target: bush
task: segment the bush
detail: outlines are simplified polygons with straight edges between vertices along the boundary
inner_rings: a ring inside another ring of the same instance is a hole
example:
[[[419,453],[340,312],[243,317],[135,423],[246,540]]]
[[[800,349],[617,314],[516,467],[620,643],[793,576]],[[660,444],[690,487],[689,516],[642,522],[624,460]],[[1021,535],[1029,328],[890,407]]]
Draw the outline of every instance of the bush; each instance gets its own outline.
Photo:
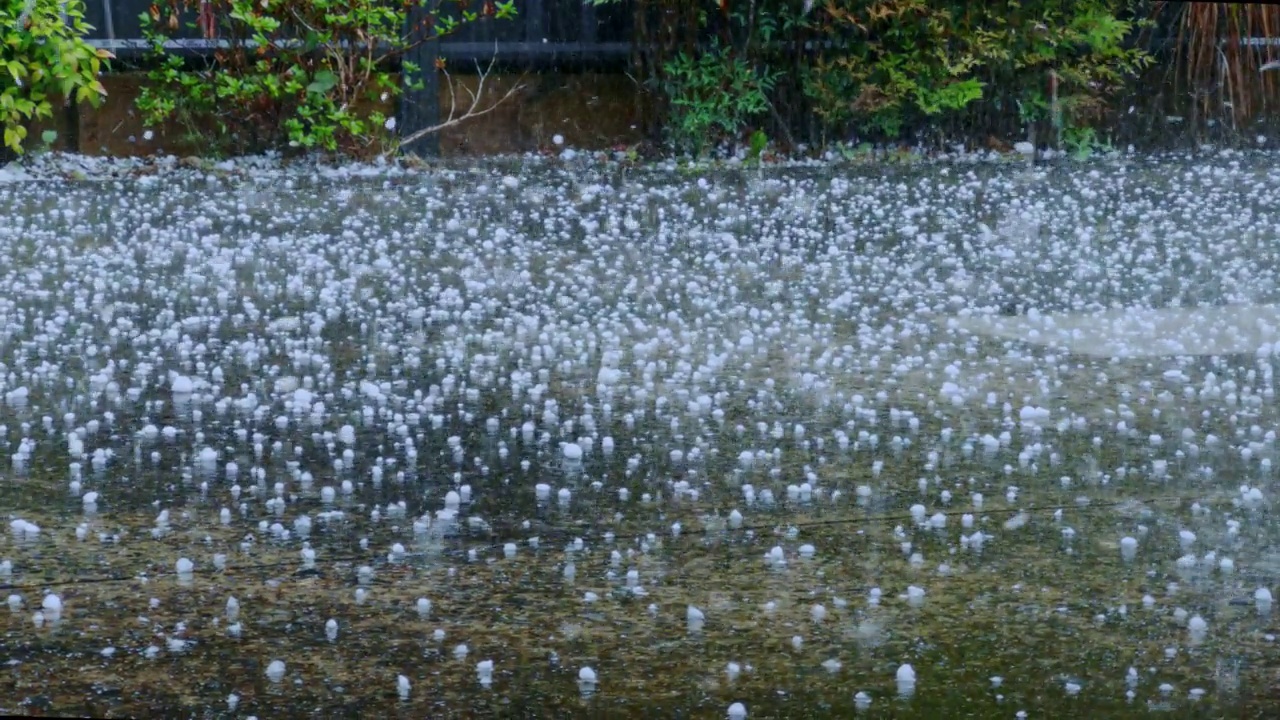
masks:
[[[22,153],[30,121],[51,118],[53,113],[51,97],[60,96],[66,102],[86,102],[97,107],[107,92],[98,77],[111,53],[89,46],[82,38],[91,28],[83,20],[84,6],[80,0],[0,0],[0,117],[3,121],[3,147],[14,153]]]
[[[657,123],[680,149],[704,148],[707,143],[740,139],[750,123],[766,122],[768,129],[795,147],[795,134],[815,140],[859,134],[865,140],[897,139],[907,133],[968,136],[1026,131],[1028,125],[1049,123],[1065,145],[1103,144],[1096,133],[1082,132],[1100,120],[1110,98],[1152,61],[1133,43],[1137,23],[1125,19],[1146,8],[1143,0],[997,0],[981,3],[964,0],[755,0],[747,4],[714,0],[635,0],[638,72],[658,94],[665,121]]]
[[[907,121],[961,108],[981,97],[983,84],[974,74],[981,62],[970,39],[952,31],[952,12],[932,0],[891,0],[870,5],[852,0],[832,0],[820,11],[821,30],[831,44],[820,53],[806,75],[805,89],[825,127],[839,134],[851,128],[869,135],[896,138]]]
[[[819,52],[805,78],[805,91],[827,128],[835,132],[854,131],[879,138],[897,138],[904,127],[936,125],[943,115],[954,115],[982,101],[993,105],[998,114],[1015,114],[1022,125],[1047,119],[1060,128],[1083,126],[1100,116],[1107,97],[1151,61],[1144,51],[1127,46],[1134,24],[1121,20],[1126,0],[1078,0],[1065,12],[1061,3],[1039,0],[974,3],[945,0],[829,0],[820,12],[820,26],[831,45]],[[1056,75],[1058,102],[1054,109],[1048,88],[1050,71]]]
[[[768,110],[767,93],[772,90],[779,71],[759,71],[714,42],[711,49],[695,57],[682,53],[665,65],[664,89],[671,105],[670,135],[676,146],[700,156],[710,147],[724,141],[737,142],[749,122]]]
[[[422,69],[402,57],[421,42],[450,33],[463,24],[487,18],[503,19],[515,16],[514,0],[485,0],[479,11],[466,10],[466,0],[453,0],[453,12],[439,10],[422,36],[415,38],[404,35],[405,13],[414,5],[430,0],[210,0],[171,0],[166,8],[155,5],[141,17],[160,66],[149,74],[151,82],[136,102],[146,121],[155,125],[177,122],[191,138],[224,153],[245,153],[263,149],[310,150],[361,157],[387,153],[395,148],[394,120],[375,108],[396,99],[403,90],[395,72],[397,60],[411,87],[422,87]],[[166,53],[162,43],[181,27],[180,15],[200,11],[188,25],[208,37],[219,37],[227,42],[206,67],[189,69],[181,58]]]

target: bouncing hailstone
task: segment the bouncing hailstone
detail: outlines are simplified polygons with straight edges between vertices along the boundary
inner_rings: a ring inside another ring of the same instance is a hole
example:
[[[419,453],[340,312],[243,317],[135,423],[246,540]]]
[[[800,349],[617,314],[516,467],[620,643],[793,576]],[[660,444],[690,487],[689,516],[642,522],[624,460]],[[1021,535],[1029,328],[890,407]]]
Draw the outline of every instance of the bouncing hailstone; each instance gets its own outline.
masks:
[[[903,664],[898,669],[896,675],[896,682],[899,695],[905,698],[913,695],[916,688],[916,674],[913,668],[910,664]]]
[[[44,597],[42,604],[42,610],[45,618],[52,622],[56,622],[60,619],[63,609],[63,603],[60,597],[51,593]]]
[[[1190,636],[1193,643],[1202,643],[1206,636],[1208,627],[1206,621],[1198,615],[1194,615],[1188,621],[1187,625]]]
[[[705,613],[700,609],[691,605],[687,609],[686,617],[687,623],[687,628],[690,633],[696,633],[702,631],[705,621]]]
[[[1137,540],[1132,537],[1123,537],[1120,542],[1120,548],[1123,559],[1127,561],[1132,561],[1136,556],[1138,544]]]
[[[1256,607],[1259,613],[1264,615],[1271,612],[1273,599],[1272,594],[1268,588],[1260,588],[1255,591],[1254,597]]]

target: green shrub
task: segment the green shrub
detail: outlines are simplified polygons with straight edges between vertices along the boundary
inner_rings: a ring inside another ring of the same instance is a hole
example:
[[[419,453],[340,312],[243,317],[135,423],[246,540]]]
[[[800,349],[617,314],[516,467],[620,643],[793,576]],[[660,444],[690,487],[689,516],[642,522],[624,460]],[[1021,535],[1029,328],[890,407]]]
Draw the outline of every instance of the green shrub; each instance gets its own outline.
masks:
[[[404,36],[405,12],[420,0],[392,3],[381,0],[212,0],[190,25],[227,41],[227,48],[218,51],[209,65],[194,69],[164,50],[163,43],[180,26],[178,14],[199,9],[199,0],[171,0],[167,7],[154,6],[141,17],[159,63],[136,104],[147,122],[158,125],[175,122],[185,129],[188,137],[224,153],[240,153],[269,148],[299,151],[314,150],[360,157],[382,154],[395,145],[394,120],[374,108],[398,97],[402,90],[392,66],[421,41],[449,34],[463,24],[487,18],[503,19],[515,16],[514,0],[485,1],[478,11],[467,10],[467,0],[450,0],[451,12],[439,7],[425,38]],[[423,69],[407,61],[399,64],[411,87],[421,87]]]
[[[872,136],[897,137],[905,125],[923,126],[986,101],[999,113],[1017,113],[1023,124],[1046,119],[1070,126],[1086,124],[1100,114],[1109,95],[1151,61],[1143,51],[1127,46],[1134,24],[1120,19],[1128,0],[1081,0],[1068,4],[1042,0],[977,3],[949,0],[829,0],[821,11],[820,29],[832,45],[820,52],[806,73],[805,92],[826,126],[838,132],[853,129]],[[1058,75],[1058,118],[1049,118],[1053,103],[1046,90],[1050,70]]]
[[[953,17],[949,9],[934,0],[888,0],[869,4],[855,0],[831,0],[823,9],[823,34],[834,44],[820,53],[807,73],[805,89],[823,123],[839,132],[850,125],[865,133],[891,138],[899,136],[904,123],[921,116],[959,109],[981,97],[983,84],[973,72],[981,63],[971,44],[952,32]]]
[[[768,110],[767,93],[772,89],[779,73],[775,71],[759,72],[744,60],[737,58],[717,44],[713,44],[711,50],[693,57],[683,52],[665,66],[664,90],[671,105],[670,136],[676,146],[700,155],[718,142],[738,140],[750,121]]]
[[[3,122],[3,147],[15,153],[22,153],[30,121],[51,118],[53,113],[50,97],[59,96],[67,102],[86,102],[97,107],[107,92],[98,77],[111,53],[89,46],[82,38],[91,28],[83,20],[84,6],[80,0],[0,0],[0,118]]]

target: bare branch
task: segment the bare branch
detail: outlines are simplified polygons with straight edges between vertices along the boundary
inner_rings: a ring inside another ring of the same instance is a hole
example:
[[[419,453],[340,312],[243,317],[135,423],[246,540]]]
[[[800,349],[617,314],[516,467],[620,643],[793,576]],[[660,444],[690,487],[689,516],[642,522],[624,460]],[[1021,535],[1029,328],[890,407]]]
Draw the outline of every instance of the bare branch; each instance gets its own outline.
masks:
[[[469,97],[469,104],[459,115],[459,105],[452,78],[446,69],[439,69],[449,87],[450,107],[446,119],[432,126],[418,130],[400,140],[399,146],[411,144],[422,138],[457,125],[467,120],[485,115],[496,109],[525,88],[523,82],[518,82],[511,87],[498,99],[486,107],[481,107],[486,83],[491,75],[497,56],[497,48],[495,42],[495,53],[487,67],[482,69],[476,61],[478,78],[476,91],[463,87]],[[395,150],[391,148],[383,156],[391,155]]]

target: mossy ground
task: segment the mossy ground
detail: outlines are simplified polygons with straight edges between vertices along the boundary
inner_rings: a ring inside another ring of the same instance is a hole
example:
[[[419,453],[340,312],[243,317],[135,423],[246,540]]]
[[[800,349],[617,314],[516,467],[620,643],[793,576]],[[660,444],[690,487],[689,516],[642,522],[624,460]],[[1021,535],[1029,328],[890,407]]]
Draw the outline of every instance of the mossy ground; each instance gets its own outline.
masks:
[[[823,474],[846,500],[748,512],[747,527],[734,530],[699,519],[726,506],[727,496],[714,490],[696,500],[671,495],[626,511],[605,494],[577,499],[571,512],[488,513],[493,529],[430,541],[407,541],[404,520],[367,521],[368,507],[346,504],[348,519],[314,530],[317,571],[302,572],[297,547],[260,539],[247,554],[239,550],[246,524],[225,528],[216,521],[219,504],[193,496],[172,510],[172,528],[152,538],[154,511],[105,506],[86,541],[75,540],[72,500],[39,472],[4,483],[6,505],[44,529],[31,547],[7,537],[0,550],[16,567],[8,593],[22,593],[27,603],[22,613],[0,612],[9,667],[2,696],[7,711],[108,716],[205,716],[224,712],[228,693],[241,695],[239,713],[275,717],[388,714],[398,716],[718,716],[732,701],[745,701],[754,717],[835,717],[849,714],[858,690],[874,696],[870,717],[1008,717],[1022,708],[1036,716],[1145,717],[1149,702],[1166,700],[1178,716],[1267,717],[1280,700],[1274,658],[1280,623],[1228,600],[1251,595],[1252,585],[1217,576],[1173,577],[1168,559],[1146,556],[1125,564],[1115,547],[1123,511],[1103,498],[1082,509],[1070,502],[1075,493],[1027,489],[1016,507],[1031,508],[1031,521],[1019,531],[1001,527],[1013,514],[995,484],[978,482],[991,498],[977,525],[995,536],[980,553],[958,548],[959,509],[969,504],[959,487],[944,532],[908,531],[927,562],[912,567],[894,527],[909,527],[914,475],[889,455],[873,501],[864,508],[853,500],[853,486],[873,479],[863,462],[830,465]],[[1145,504],[1153,547],[1174,531],[1161,517],[1184,513],[1191,498],[1168,493]],[[30,618],[44,590],[60,592],[67,609],[60,622],[37,629]],[[1213,631],[1196,646],[1170,615],[1175,605],[1204,615]],[[895,700],[894,672],[909,661],[920,675],[912,701]],[[651,550],[626,558],[608,579],[610,549],[636,549],[636,537],[656,531]],[[223,608],[231,595],[241,602],[242,637],[229,637]],[[377,570],[364,604],[356,604],[356,568],[367,563]],[[575,678],[583,665],[595,668],[601,680],[594,696],[583,698]],[[587,545],[574,555],[576,580],[564,579],[565,545],[576,535]],[[482,690],[473,668],[481,658],[496,661],[494,687]],[[197,560],[197,575],[184,585],[171,572],[179,556]],[[1125,701],[1124,673],[1132,665],[1143,675],[1134,702]],[[268,683],[263,669],[274,658],[289,664],[284,683]],[[686,605],[703,608],[708,621],[700,633],[686,628]],[[622,579],[631,567],[639,571],[647,596],[631,597]],[[926,589],[924,606],[915,609],[899,596],[912,584]],[[787,566],[773,568],[762,557],[775,544],[787,548]],[[409,547],[404,562],[387,562],[385,550],[397,539]],[[408,702],[394,695],[398,673],[414,683]],[[419,596],[433,600],[430,617],[419,618],[413,606]],[[340,624],[337,642],[326,641],[323,624],[332,617]],[[179,654],[168,649],[165,638],[181,636],[192,644]],[[97,541],[96,532],[127,533],[118,543]],[[211,568],[212,553],[228,553],[226,570]],[[816,547],[809,561],[794,552],[801,541]],[[872,586],[885,592],[878,608],[867,604]],[[731,660],[745,669],[731,682],[724,669]],[[501,556],[506,541],[520,543],[515,559]],[[679,537],[661,531],[677,519],[684,525]],[[1198,703],[1185,699],[1194,686],[1208,691]],[[1068,677],[1084,687],[1075,697],[1064,690]],[[528,531],[514,529],[520,516],[536,519]],[[460,642],[471,648],[465,661],[452,654]],[[812,605],[828,610],[822,622],[812,621]],[[522,541],[532,534],[543,539],[537,551]],[[821,666],[829,658],[843,663],[834,674]],[[1176,687],[1166,699],[1155,687],[1162,682]],[[1077,531],[1069,544],[1060,535],[1065,524]],[[1165,584],[1178,580],[1182,589],[1169,597]],[[1141,607],[1147,593],[1158,599],[1154,609]],[[143,654],[152,643],[161,649],[153,660]],[[955,466],[957,476],[978,468]]]

